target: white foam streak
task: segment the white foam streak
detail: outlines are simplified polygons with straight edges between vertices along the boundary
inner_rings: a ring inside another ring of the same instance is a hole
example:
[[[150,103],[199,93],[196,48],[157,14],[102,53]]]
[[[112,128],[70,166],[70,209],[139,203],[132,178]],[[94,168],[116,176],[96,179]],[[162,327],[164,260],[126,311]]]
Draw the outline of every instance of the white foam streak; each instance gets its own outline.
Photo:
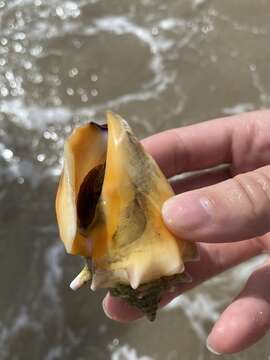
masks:
[[[153,360],[151,357],[147,356],[139,356],[136,351],[136,350],[127,345],[123,345],[115,350],[112,354],[111,356],[111,360]]]
[[[50,107],[42,108],[38,106],[32,105],[26,105],[21,97],[16,99],[6,100],[1,101],[0,106],[0,112],[2,112],[12,116],[11,120],[16,124],[30,130],[31,129],[45,130],[49,124],[54,124],[56,118],[58,123],[66,123],[71,118],[71,114],[70,110],[64,107]]]
[[[63,247],[60,243],[56,243],[47,249],[45,257],[46,270],[43,287],[43,292],[48,296],[54,301],[58,301],[58,286],[62,278],[63,274],[63,269],[61,265],[61,261],[64,255]]]
[[[253,104],[249,103],[239,103],[234,106],[230,107],[226,107],[222,108],[222,112],[227,115],[232,115],[239,114],[244,112],[253,110],[255,109]]]
[[[209,0],[193,0],[192,5],[193,9],[195,10],[199,7],[206,4],[208,1]]]
[[[62,356],[63,352],[63,348],[59,345],[56,346],[50,349],[49,350],[47,354],[44,359],[45,360],[54,360],[58,359]]]
[[[32,319],[30,319],[30,317],[24,305],[18,311],[17,315],[14,319],[12,323],[9,327],[4,327],[1,323],[0,326],[0,349],[3,349],[4,346],[8,340],[8,339],[13,338],[17,334],[24,329],[29,329],[29,328],[33,329],[37,332],[41,330],[41,324],[40,324]]]
[[[218,303],[214,300],[206,293],[202,293],[191,299],[188,295],[183,295],[179,297],[174,300],[164,309],[165,311],[180,307],[185,314],[189,320],[198,337],[204,340],[207,334],[205,329],[204,322],[209,321],[213,322],[217,320],[219,313],[219,309],[220,303]]]

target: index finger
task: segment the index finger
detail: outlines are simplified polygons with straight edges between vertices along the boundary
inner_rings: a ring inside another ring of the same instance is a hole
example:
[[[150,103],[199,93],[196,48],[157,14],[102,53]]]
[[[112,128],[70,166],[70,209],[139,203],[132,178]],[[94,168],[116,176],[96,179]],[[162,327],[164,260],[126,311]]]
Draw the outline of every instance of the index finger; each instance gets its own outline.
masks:
[[[243,150],[240,156],[245,156],[247,150],[252,150],[252,143],[255,137],[252,130],[258,119],[263,120],[269,120],[269,111],[257,111],[229,117],[212,120],[189,126],[165,131],[147,138],[142,141],[144,147],[155,159],[166,176],[170,177],[186,171],[190,171],[199,170],[227,163],[233,163],[234,159],[238,156],[235,152],[240,152],[239,147]],[[244,145],[249,143],[249,149]]]
[[[155,159],[166,177],[170,177],[186,171],[198,170],[218,165],[224,163],[228,163],[231,161],[230,146],[230,142],[232,130],[232,122],[231,118],[221,118],[223,119],[213,120],[181,128],[177,128],[158,133],[143,140],[142,143],[145,148]]]

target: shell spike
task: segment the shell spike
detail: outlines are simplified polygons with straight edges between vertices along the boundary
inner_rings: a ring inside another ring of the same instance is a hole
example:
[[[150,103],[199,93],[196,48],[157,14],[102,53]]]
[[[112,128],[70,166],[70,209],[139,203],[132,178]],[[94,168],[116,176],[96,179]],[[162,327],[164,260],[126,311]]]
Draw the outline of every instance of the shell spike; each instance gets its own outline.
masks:
[[[92,276],[87,264],[85,266],[82,270],[75,278],[70,284],[70,288],[75,291],[80,288],[84,285],[87,283],[85,282],[91,281]]]

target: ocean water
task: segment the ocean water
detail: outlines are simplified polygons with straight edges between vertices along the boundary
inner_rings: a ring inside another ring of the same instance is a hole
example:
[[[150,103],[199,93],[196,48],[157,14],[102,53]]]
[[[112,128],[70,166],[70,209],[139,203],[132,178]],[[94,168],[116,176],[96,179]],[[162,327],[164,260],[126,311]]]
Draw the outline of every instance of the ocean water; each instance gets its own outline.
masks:
[[[231,0],[222,1],[200,0],[165,1],[154,0],[85,0],[71,1],[49,0],[0,0],[0,266],[2,289],[0,299],[0,360],[7,360],[108,360],[203,360],[216,358],[205,349],[205,338],[220,313],[241,288],[251,272],[263,259],[256,259],[216,278],[177,299],[158,315],[158,319],[153,324],[143,320],[127,325],[117,324],[106,318],[101,309],[102,291],[94,294],[86,288],[74,293],[67,286],[80,267],[80,260],[66,255],[58,236],[54,211],[54,197],[62,163],[63,140],[75,126],[91,119],[102,120],[107,109],[111,109],[119,113],[129,121],[140,138],[165,129],[250,110],[268,107],[270,102],[270,74],[269,69],[270,47],[269,0]],[[269,335],[262,341],[243,353],[225,357],[229,359],[270,359]]]

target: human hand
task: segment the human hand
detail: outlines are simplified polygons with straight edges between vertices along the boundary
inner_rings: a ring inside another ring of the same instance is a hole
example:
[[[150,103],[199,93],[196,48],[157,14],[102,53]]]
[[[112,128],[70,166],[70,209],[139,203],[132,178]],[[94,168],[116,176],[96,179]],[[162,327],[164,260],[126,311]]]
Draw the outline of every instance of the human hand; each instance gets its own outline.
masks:
[[[169,130],[146,139],[142,142],[146,149],[155,159],[168,178],[180,173],[209,168],[222,164],[229,164],[229,166],[217,169],[176,181],[172,184],[177,195],[166,202],[163,207],[163,218],[169,229],[177,236],[197,243],[200,254],[200,261],[186,264],[186,269],[193,279],[192,284],[182,284],[172,293],[165,294],[160,306],[164,306],[176,296],[210,278],[250,258],[270,249],[270,186],[270,111],[259,111],[202,123],[182,128]],[[270,259],[251,275],[242,291],[226,309],[214,326],[208,338],[208,348],[217,353],[233,353],[243,350],[261,338],[270,327]],[[107,295],[103,303],[106,314],[112,319],[124,322],[136,319],[142,316],[139,311],[118,298]]]

